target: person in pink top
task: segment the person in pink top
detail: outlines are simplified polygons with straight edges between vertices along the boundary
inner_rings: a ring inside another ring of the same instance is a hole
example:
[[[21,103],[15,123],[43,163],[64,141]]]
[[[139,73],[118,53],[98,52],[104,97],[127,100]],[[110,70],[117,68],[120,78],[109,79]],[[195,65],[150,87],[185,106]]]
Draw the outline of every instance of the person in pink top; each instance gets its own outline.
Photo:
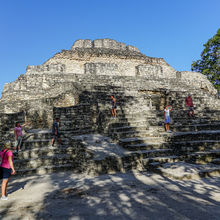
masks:
[[[190,93],[187,98],[186,96],[185,103],[188,108],[188,115],[189,117],[192,116],[194,117],[194,106],[193,101]]]
[[[11,146],[11,142],[9,141],[7,141],[4,145],[3,149],[0,152],[1,161],[2,177],[1,193],[2,193],[1,200],[7,200],[7,189],[9,178],[11,175],[15,175],[16,173],[14,168],[13,159],[13,154],[11,150],[10,151]]]
[[[22,133],[22,127],[26,126],[24,125],[26,124],[20,125],[20,123],[18,122],[16,122],[14,130],[15,138],[17,143],[16,144],[16,150],[17,152],[20,151],[21,147],[23,134]]]

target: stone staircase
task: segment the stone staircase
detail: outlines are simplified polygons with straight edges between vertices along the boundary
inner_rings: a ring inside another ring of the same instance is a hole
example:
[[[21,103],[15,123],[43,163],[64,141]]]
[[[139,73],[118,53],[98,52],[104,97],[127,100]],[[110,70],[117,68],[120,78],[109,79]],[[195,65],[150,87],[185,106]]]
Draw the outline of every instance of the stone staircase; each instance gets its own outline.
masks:
[[[54,146],[51,146],[51,138],[52,140],[51,130],[39,130],[30,130],[26,133],[21,152],[15,153],[15,168],[18,174],[23,175],[34,173],[42,174],[44,173],[58,171],[62,171],[66,170],[75,169],[75,171],[79,171],[78,159],[83,153],[83,149],[79,146],[72,146],[68,138],[61,134],[62,142],[60,146],[56,142]]]
[[[204,172],[211,167],[219,172],[220,168],[215,164],[219,164],[220,144],[220,121],[219,100],[212,97],[208,97],[206,93],[202,91],[195,91],[187,85],[185,87],[181,83],[181,91],[174,90],[165,95],[164,104],[171,104],[173,107],[171,127],[173,133],[169,134],[164,131],[163,122],[163,104],[161,95],[165,91],[153,91],[144,90],[140,85],[144,82],[139,81],[139,86],[135,85],[132,78],[117,84],[114,78],[102,77],[97,81],[93,81],[85,76],[76,76],[81,90],[79,97],[78,104],[72,107],[60,108],[54,108],[54,118],[59,117],[61,120],[62,144],[54,147],[50,146],[51,135],[50,130],[31,130],[27,132],[23,147],[23,151],[16,155],[15,160],[16,168],[20,174],[27,174],[35,172],[40,173],[61,170],[71,170],[79,172],[86,172],[95,174],[131,170],[129,169],[149,170],[158,172],[166,175],[164,167],[168,168],[182,162],[194,165],[206,165]],[[96,160],[87,150],[84,144],[84,139],[87,135],[99,133],[105,137],[110,137],[112,142],[118,145],[123,152],[116,156],[107,155],[101,159]],[[188,118],[184,105],[185,98],[189,92],[192,94],[195,106],[195,118]],[[111,102],[110,97],[112,94],[116,95],[117,101],[117,119],[111,117]],[[176,81],[176,87],[180,86]]]

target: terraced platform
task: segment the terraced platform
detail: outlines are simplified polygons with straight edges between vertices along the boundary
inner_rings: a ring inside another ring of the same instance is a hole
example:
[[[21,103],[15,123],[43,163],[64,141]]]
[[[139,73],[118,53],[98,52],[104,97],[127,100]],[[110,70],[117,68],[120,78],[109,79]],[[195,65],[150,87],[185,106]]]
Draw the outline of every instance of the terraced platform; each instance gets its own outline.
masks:
[[[137,101],[140,95],[136,93],[127,97],[122,95],[117,97],[119,101],[121,97],[125,102],[118,101],[117,118],[112,118],[110,110],[111,108],[109,96],[113,92],[107,92],[104,86],[98,89],[104,89],[105,94],[92,99],[84,97],[85,102],[75,106],[66,108],[58,108],[54,109],[54,117],[60,117],[61,121],[62,144],[54,147],[50,146],[51,137],[51,133],[50,129],[42,130],[31,130],[27,131],[22,151],[17,155],[15,160],[16,168],[20,174],[27,174],[35,172],[39,173],[52,172],[62,170],[71,170],[74,172],[85,172],[91,175],[95,175],[107,173],[124,172],[133,169],[155,172],[175,178],[198,178],[199,176],[218,175],[219,166],[220,144],[220,135],[219,111],[197,108],[195,111],[195,117],[189,118],[181,103],[176,105],[172,114],[171,133],[164,132],[163,123],[163,111],[154,106],[149,107],[149,97],[142,96],[141,102]],[[174,166],[177,172],[185,164],[193,170],[192,174],[184,172],[177,177],[168,172],[175,173]],[[135,104],[131,105],[129,100],[136,100]],[[200,171],[204,168],[204,172]],[[136,105],[135,110],[133,105]]]
[[[64,50],[56,54],[42,65],[27,67],[26,74],[22,75],[14,82],[6,84],[0,100],[0,144],[9,139],[14,141],[13,127],[16,121],[23,122],[27,121],[30,125],[26,130],[22,152],[15,155],[15,162],[16,170],[21,174],[50,172],[67,169],[76,172],[86,172],[94,175],[103,173],[122,172],[133,169],[165,173],[164,166],[168,170],[175,163],[187,164],[187,166],[213,166],[218,168],[219,164],[220,134],[220,100],[216,90],[203,74],[192,72],[178,72],[161,58],[153,58],[144,55],[135,47],[109,39],[100,39],[95,41],[87,40],[76,41],[70,50]],[[50,129],[53,121],[56,117],[60,118],[61,124],[62,144],[51,147],[50,142],[52,137]],[[173,109],[171,116],[171,133],[166,133],[164,129],[164,109],[165,105],[172,105]],[[185,105],[185,99],[190,93],[192,97],[195,109],[195,117],[191,118],[187,117],[187,109]],[[117,118],[111,118],[111,94],[117,98]]]

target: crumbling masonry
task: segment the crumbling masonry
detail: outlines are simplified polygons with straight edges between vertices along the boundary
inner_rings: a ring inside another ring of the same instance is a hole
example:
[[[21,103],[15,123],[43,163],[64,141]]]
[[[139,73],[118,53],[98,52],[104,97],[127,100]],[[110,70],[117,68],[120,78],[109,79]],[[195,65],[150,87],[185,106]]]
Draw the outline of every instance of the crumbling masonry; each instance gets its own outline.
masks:
[[[195,72],[177,71],[168,64],[161,58],[154,58],[144,55],[135,47],[109,39],[92,40],[77,40],[70,50],[63,50],[56,54],[42,65],[34,66],[28,66],[25,74],[20,76],[16,81],[5,84],[0,102],[1,124],[1,141],[13,137],[9,135],[15,121],[25,121],[29,123],[29,129],[44,129],[44,142],[42,142],[42,135],[35,133],[33,140],[25,142],[26,149],[34,149],[38,146],[47,146],[50,136],[45,130],[50,128],[53,120],[56,116],[60,117],[63,124],[63,137],[69,143],[71,137],[82,134],[92,134],[97,133],[108,136],[115,140],[125,149],[129,151],[140,150],[159,149],[162,144],[177,146],[176,137],[161,136],[163,129],[162,123],[164,105],[170,104],[174,107],[173,120],[173,130],[180,131],[188,126],[190,132],[197,130],[201,123],[206,124],[219,120],[220,103],[216,90],[203,74]],[[183,118],[186,116],[184,100],[188,93],[192,94],[196,109],[196,121]],[[50,166],[54,165],[73,166],[73,150],[67,151],[63,150],[64,162],[51,162]],[[110,112],[111,104],[110,97],[113,93],[116,97],[118,104],[118,117],[116,121],[112,121]],[[149,152],[139,152],[135,160],[133,154],[130,159],[137,169],[139,163],[143,167],[146,161],[140,160],[143,154],[145,159],[149,157]],[[34,166],[28,165],[32,170],[41,167],[50,167],[37,162]],[[74,143],[81,145],[77,138],[71,141],[71,147]],[[48,147],[42,154],[47,155],[49,151]],[[172,147],[172,156],[176,148]],[[177,140],[188,140],[184,137]],[[152,148],[146,147],[153,143]],[[162,152],[157,151],[158,156]]]

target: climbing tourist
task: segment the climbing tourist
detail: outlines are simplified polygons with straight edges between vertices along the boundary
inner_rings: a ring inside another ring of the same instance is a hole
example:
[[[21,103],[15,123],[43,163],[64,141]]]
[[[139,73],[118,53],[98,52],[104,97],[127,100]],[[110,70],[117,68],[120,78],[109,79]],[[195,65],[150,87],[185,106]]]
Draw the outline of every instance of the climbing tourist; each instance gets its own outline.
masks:
[[[116,117],[116,110],[117,106],[116,103],[116,99],[113,95],[111,96],[112,102],[112,115],[115,119]]]
[[[186,97],[185,102],[185,103],[188,108],[188,116],[191,117],[191,116],[194,117],[194,108],[193,101],[191,95],[192,94],[188,94],[188,97]]]
[[[24,124],[22,125],[18,122],[16,122],[14,130],[15,137],[16,143],[16,152],[19,152],[21,149],[23,136],[22,132],[22,128],[26,125]]]
[[[1,163],[1,177],[2,181],[1,190],[1,200],[6,200],[8,199],[7,194],[7,189],[9,178],[11,175],[15,175],[16,173],[14,168],[13,159],[13,154],[11,150],[11,142],[9,141],[7,141],[4,145],[3,149],[0,151]]]
[[[58,139],[58,143],[61,144],[60,131],[60,120],[61,119],[57,118],[56,119],[54,122],[52,126],[52,136],[53,134],[52,143],[51,143],[53,147],[56,139],[57,141]]]
[[[165,124],[165,128],[166,132],[171,132],[170,129],[170,111],[172,111],[172,107],[168,105],[169,106],[166,106],[164,110]]]

